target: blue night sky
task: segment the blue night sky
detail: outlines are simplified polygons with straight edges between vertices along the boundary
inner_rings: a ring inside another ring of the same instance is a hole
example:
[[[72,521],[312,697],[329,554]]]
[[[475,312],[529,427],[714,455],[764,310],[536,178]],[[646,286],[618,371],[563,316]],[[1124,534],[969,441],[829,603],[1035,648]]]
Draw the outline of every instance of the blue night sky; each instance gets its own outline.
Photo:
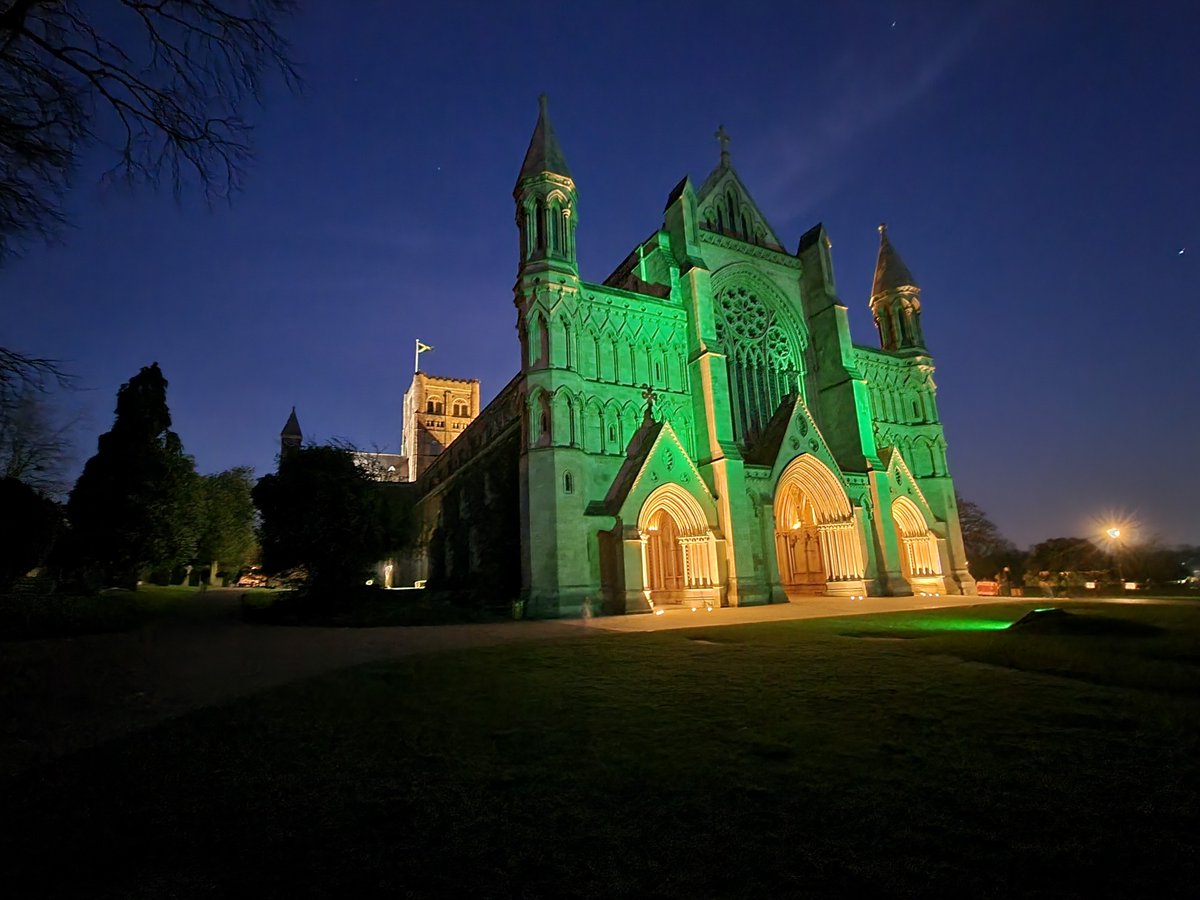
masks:
[[[244,464],[271,470],[281,428],[293,403],[308,438],[342,437],[366,448],[396,449],[416,336],[437,347],[421,361],[429,372],[481,379],[486,401],[519,366],[511,289],[518,261],[511,192],[544,91],[580,193],[578,244],[583,277],[598,281],[659,224],[667,193],[685,173],[700,181],[717,162],[716,126],[727,126],[734,166],[787,246],[819,220],[830,232],[839,287],[858,343],[878,342],[866,307],[881,221],[922,287],[925,332],[938,367],[939,400],[955,482],[1020,546],[1053,536],[1091,533],[1091,518],[1113,509],[1137,515],[1145,537],[1200,543],[1200,485],[1189,464],[1200,440],[1195,352],[1200,329],[1199,11],[1194,3],[768,3],[310,3],[287,29],[307,85],[299,96],[275,86],[257,120],[257,157],[232,207],[103,185],[104,153],[90,156],[69,202],[74,225],[59,246],[38,246],[0,273],[3,345],[64,360],[84,389],[61,400],[80,415],[78,466],[110,424],[118,386],[155,359],[168,377],[174,425],[202,473]]]

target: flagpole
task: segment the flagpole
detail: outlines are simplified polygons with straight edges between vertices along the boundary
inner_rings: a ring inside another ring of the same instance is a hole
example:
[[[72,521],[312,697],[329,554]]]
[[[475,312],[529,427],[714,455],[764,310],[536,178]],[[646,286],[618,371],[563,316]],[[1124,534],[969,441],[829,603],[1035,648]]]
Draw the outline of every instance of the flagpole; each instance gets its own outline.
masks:
[[[414,367],[414,374],[419,373],[419,357],[421,352],[429,351],[434,349],[433,347],[425,344],[418,339],[415,342]]]

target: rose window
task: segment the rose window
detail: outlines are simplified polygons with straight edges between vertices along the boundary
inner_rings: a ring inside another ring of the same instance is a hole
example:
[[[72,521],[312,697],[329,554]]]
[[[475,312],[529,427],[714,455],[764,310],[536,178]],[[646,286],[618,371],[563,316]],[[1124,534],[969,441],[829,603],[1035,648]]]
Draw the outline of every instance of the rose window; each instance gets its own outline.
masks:
[[[772,305],[762,300],[752,287],[743,284],[731,286],[716,293],[715,314],[716,336],[727,360],[734,430],[739,441],[748,445],[757,441],[766,425],[785,399],[800,392],[799,346]]]

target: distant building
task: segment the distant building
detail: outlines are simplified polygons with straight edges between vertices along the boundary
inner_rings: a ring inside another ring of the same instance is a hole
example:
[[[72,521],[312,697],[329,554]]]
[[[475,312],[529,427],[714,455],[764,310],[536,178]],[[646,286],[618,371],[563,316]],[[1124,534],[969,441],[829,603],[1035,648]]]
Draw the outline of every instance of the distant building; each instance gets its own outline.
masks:
[[[459,379],[436,376],[417,371],[404,397],[403,412],[403,429],[401,455],[407,456],[409,480],[417,480],[443,450],[457,439],[480,412],[480,382],[476,379]]]
[[[280,455],[284,456],[302,447],[303,436],[294,405],[280,435]]]
[[[413,482],[446,447],[450,445],[477,416],[480,408],[480,382],[476,379],[456,379],[430,375],[417,371],[404,397],[400,453],[355,451],[353,455],[356,463],[367,470],[375,480],[386,482]],[[303,437],[294,406],[280,436],[282,456],[302,446]]]
[[[360,468],[366,469],[375,480],[385,482],[406,482],[410,480],[408,471],[409,463],[408,458],[398,454],[378,452],[354,451],[353,455],[356,463]]]

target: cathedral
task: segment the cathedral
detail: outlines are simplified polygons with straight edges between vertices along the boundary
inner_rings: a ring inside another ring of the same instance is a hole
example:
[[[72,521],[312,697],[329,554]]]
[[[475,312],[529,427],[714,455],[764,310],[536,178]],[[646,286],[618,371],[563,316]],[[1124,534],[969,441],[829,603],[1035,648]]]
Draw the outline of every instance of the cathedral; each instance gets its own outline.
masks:
[[[575,255],[581,195],[550,121],[544,96],[514,190],[518,262],[514,301],[521,369],[484,409],[472,408],[466,426],[413,469],[419,545],[397,566],[432,587],[523,601],[527,616],[577,615],[584,607],[614,613],[650,612],[673,605],[700,607],[796,602],[817,594],[847,596],[973,594],[937,408],[933,361],[922,334],[920,289],[881,226],[879,253],[869,305],[879,336],[879,347],[851,343],[847,309],[837,294],[828,235],[818,223],[789,250],[758,209],[731,162],[723,129],[719,163],[698,186],[686,177],[667,194],[663,220],[601,283],[581,279]],[[421,419],[406,409],[406,440],[410,453],[421,445]]]

